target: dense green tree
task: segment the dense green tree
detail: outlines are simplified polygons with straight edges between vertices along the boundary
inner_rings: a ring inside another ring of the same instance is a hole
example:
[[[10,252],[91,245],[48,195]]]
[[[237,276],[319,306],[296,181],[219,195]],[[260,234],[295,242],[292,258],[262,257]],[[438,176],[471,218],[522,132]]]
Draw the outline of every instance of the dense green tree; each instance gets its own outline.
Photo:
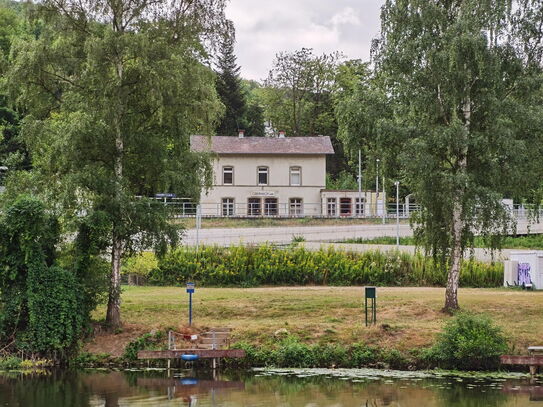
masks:
[[[505,194],[519,198],[525,197],[540,186],[541,160],[535,158],[542,154],[541,51],[543,8],[541,1],[497,1],[461,0],[439,1],[417,0],[387,0],[383,6],[381,35],[374,45],[375,80],[380,91],[372,87],[360,91],[363,108],[351,121],[362,130],[361,137],[373,136],[378,148],[386,154],[389,161],[398,161],[402,169],[402,182],[412,190],[422,209],[415,220],[417,238],[439,258],[449,263],[449,269],[444,310],[450,311],[459,308],[457,295],[460,265],[466,248],[472,246],[475,231],[488,237],[501,235],[512,226],[512,219],[501,201]],[[494,248],[500,242],[493,238],[489,242]]]
[[[0,166],[5,166],[12,170],[28,169],[30,165],[28,153],[22,141],[19,137],[20,114],[10,106],[4,91],[0,90]],[[7,70],[9,66],[9,55],[13,41],[20,37],[26,35],[23,25],[22,11],[16,4],[5,2],[0,4],[0,89],[5,89],[5,79],[4,74]],[[3,183],[0,178],[0,185]]]
[[[327,170],[335,176],[348,167],[343,151],[343,146],[337,138],[337,124],[334,112],[333,94],[335,86],[335,76],[341,54],[337,53],[314,55],[312,49],[303,48],[292,53],[282,52],[277,55],[264,86],[258,93],[265,111],[265,117],[275,132],[282,130],[289,135],[298,137],[316,135],[325,135],[331,137],[336,154],[327,161]]]
[[[246,120],[247,108],[246,98],[242,86],[240,75],[240,68],[237,64],[237,60],[234,49],[235,41],[235,31],[232,22],[229,21],[227,35],[225,35],[221,42],[221,52],[218,58],[217,67],[217,92],[221,100],[225,107],[225,112],[217,129],[217,135],[224,136],[237,136],[239,130],[246,130],[248,124]]]
[[[5,353],[21,351],[63,361],[76,347],[90,319],[91,303],[94,307],[103,285],[94,283],[88,278],[92,273],[79,273],[73,269],[73,263],[69,263],[67,268],[61,266],[57,254],[57,247],[60,241],[60,226],[55,216],[37,199],[22,196],[6,208],[0,217],[0,346]],[[93,273],[102,268],[95,262]],[[99,259],[94,260],[98,262],[104,262]]]
[[[211,133],[221,109],[214,86],[214,73],[203,64],[209,59],[204,44],[213,46],[224,27],[224,2],[220,0],[180,1],[176,2],[143,0],[92,0],[85,2],[70,0],[48,0],[43,3],[41,17],[46,22],[38,38],[19,42],[12,51],[13,59],[7,78],[13,100],[28,111],[22,125],[22,135],[31,152],[35,169],[29,182],[28,178],[12,182],[11,186],[30,185],[32,191],[43,195],[68,217],[75,218],[83,214],[98,216],[103,223],[111,256],[111,277],[106,321],[112,329],[121,325],[120,304],[121,261],[125,253],[153,247],[161,251],[178,240],[178,228],[168,222],[168,209],[145,198],[159,192],[170,192],[196,199],[204,181],[209,182],[210,169],[207,157],[189,152],[189,136],[193,133]]]

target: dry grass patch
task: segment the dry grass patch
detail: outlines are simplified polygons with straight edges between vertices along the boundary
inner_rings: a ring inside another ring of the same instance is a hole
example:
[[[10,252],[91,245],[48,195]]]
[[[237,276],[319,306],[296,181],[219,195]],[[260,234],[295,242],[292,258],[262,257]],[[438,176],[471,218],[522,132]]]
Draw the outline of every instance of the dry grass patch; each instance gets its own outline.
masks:
[[[310,343],[327,342],[347,344],[361,342],[403,350],[430,345],[448,317],[440,312],[444,297],[444,288],[378,288],[378,326],[368,328],[364,327],[363,300],[363,287],[284,287],[239,289],[235,288],[197,288],[193,299],[194,307],[194,321],[199,327],[228,326],[234,329],[234,339],[257,343],[267,343],[276,340],[274,333],[282,328]],[[540,334],[543,330],[543,292],[527,292],[502,289],[460,289],[460,303],[465,310],[487,313],[501,326],[519,352],[524,350],[527,345],[543,345]],[[131,332],[139,334],[155,329],[180,328],[187,323],[188,297],[183,287],[124,287],[123,296],[122,315]],[[100,319],[106,314],[103,306],[95,311],[95,318]],[[100,345],[95,342],[93,352]],[[103,341],[110,340],[104,336]]]

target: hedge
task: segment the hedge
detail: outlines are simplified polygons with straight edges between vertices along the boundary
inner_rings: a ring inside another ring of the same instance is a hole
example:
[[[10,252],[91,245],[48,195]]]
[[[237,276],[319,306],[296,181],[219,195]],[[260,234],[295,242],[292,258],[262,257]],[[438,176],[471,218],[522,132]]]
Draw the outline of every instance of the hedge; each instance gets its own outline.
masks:
[[[421,254],[412,255],[403,253],[371,251],[362,253],[351,253],[332,249],[315,251],[310,251],[300,247],[282,249],[267,245],[255,247],[238,246],[229,248],[217,247],[202,247],[198,252],[192,248],[182,247],[169,252],[160,260],[157,267],[149,273],[149,283],[155,285],[183,285],[191,279],[200,285],[209,286],[307,285],[366,285],[389,286],[444,286],[446,282],[447,267]],[[473,260],[465,260],[462,265],[460,283],[464,287],[500,287],[503,280],[503,265],[499,263],[485,263]]]

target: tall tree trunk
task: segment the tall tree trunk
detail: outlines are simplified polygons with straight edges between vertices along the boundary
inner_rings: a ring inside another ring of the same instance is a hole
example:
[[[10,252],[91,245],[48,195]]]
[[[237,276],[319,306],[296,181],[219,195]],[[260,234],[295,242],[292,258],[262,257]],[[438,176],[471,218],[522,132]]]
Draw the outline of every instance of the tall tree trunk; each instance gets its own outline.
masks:
[[[123,248],[123,243],[121,238],[114,232],[112,248],[112,263],[110,279],[110,283],[106,322],[109,328],[113,330],[118,328],[122,325],[120,312],[121,304],[121,264]]]
[[[456,191],[453,203],[452,224],[452,229],[453,245],[451,257],[451,267],[448,274],[446,290],[444,311],[449,313],[459,309],[458,298],[458,291],[460,270],[463,257],[462,233],[464,229],[463,210],[463,202],[465,191],[465,177],[467,169],[467,157],[468,149],[467,144],[470,131],[471,115],[471,100],[468,95],[464,102],[463,110],[464,120],[464,137],[463,144],[458,163],[458,173],[460,177],[461,184]]]
[[[111,269],[110,284],[107,313],[106,318],[106,323],[111,330],[119,328],[122,324],[120,311],[121,303],[121,264],[123,253],[123,238],[119,233],[116,219],[113,223]],[[114,164],[115,188],[116,186],[115,195],[118,211],[117,216],[122,216],[123,191],[123,166],[124,144],[122,133],[122,108],[122,97],[120,94],[119,101],[115,118],[114,126],[115,132],[115,149],[116,154]],[[123,78],[123,65],[120,59],[116,65],[117,77],[119,81],[119,88],[121,87]]]

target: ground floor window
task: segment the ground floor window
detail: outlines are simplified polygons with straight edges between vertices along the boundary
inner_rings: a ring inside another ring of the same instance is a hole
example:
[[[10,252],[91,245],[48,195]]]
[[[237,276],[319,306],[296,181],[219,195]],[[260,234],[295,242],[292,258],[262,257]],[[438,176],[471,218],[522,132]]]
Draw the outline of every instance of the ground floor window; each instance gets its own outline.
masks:
[[[355,207],[355,212],[356,216],[362,216],[364,215],[365,203],[365,199],[363,198],[356,198],[355,201],[356,202]]]
[[[336,198],[327,198],[327,215],[330,216],[336,216],[337,206],[336,201],[337,203]]]
[[[261,199],[259,198],[250,198],[248,199],[248,203],[247,214],[250,216],[260,216],[262,212],[261,207]]]
[[[223,198],[222,201],[222,216],[232,216],[235,214],[234,207],[234,199],[232,198]]]
[[[294,216],[299,216],[303,215],[303,202],[301,198],[291,198],[289,202],[289,215]]]
[[[278,199],[276,198],[266,198],[264,201],[264,214],[267,216],[274,216],[278,215]]]

